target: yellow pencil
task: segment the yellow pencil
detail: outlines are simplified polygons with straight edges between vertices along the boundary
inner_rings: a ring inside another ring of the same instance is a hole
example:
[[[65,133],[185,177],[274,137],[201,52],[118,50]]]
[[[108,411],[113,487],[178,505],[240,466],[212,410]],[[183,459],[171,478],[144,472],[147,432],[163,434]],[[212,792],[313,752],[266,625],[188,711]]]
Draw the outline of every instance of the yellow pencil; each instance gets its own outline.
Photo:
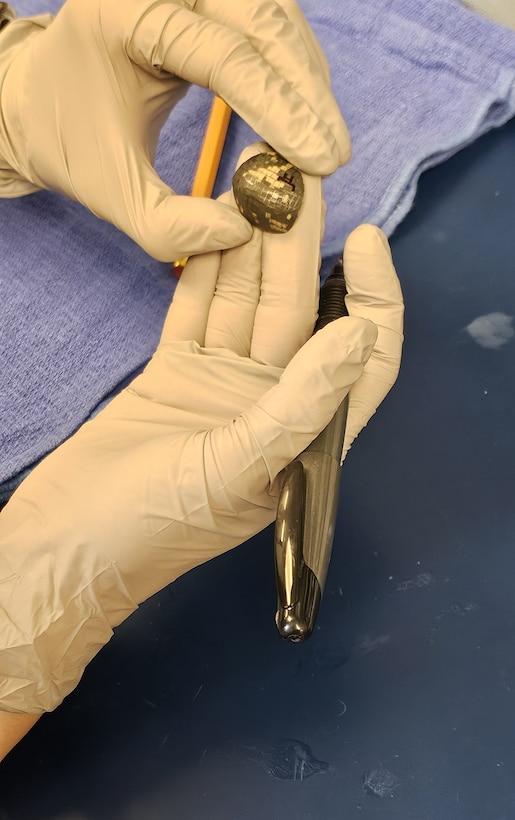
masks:
[[[214,186],[221,158],[231,114],[231,109],[221,98],[215,97],[211,109],[198,161],[191,192],[191,196],[207,197],[211,196]],[[176,261],[173,265],[174,273],[179,277],[187,261],[187,257]]]

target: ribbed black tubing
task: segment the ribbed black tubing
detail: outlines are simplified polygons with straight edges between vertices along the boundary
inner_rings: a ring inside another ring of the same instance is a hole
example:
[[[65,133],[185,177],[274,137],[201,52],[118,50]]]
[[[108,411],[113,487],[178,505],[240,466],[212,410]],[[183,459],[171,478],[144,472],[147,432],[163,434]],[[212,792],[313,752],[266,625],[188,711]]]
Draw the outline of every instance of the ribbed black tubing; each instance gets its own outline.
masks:
[[[326,280],[320,291],[319,308],[319,314],[314,331],[315,333],[322,328],[334,320],[348,315],[345,303],[346,288],[343,273],[343,268],[342,261],[339,259],[332,272]]]

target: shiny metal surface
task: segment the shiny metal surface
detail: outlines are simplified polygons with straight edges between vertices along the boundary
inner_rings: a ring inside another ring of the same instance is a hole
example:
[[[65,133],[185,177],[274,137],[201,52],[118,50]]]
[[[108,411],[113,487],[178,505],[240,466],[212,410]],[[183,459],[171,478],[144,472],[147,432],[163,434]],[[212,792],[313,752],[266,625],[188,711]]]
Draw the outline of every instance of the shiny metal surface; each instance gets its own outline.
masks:
[[[348,396],[343,401],[329,424],[286,470],[283,488],[279,500],[274,541],[278,603],[276,625],[281,636],[293,642],[301,642],[311,635],[324,589],[333,543],[339,496],[341,460],[348,407]],[[346,290],[341,256],[320,291],[319,315],[315,327],[315,333],[327,324],[347,314],[345,302]]]
[[[275,561],[278,598],[276,617],[276,625],[280,636],[292,642],[300,642],[306,639],[311,633],[320,602],[322,591],[317,577],[306,563],[303,556],[306,490],[306,474],[301,460],[297,459],[287,467],[277,513],[275,533]]]
[[[288,609],[298,602],[300,593],[300,574],[302,566],[302,547],[304,535],[306,485],[303,466],[300,459],[294,461],[286,468],[283,486],[279,501],[276,520],[275,537],[275,560],[278,595],[278,608],[283,609]]]
[[[322,591],[324,587],[332,549],[338,505],[341,473],[339,457],[341,450],[340,444],[337,458],[320,448],[331,445],[336,449],[338,440],[342,441],[345,427],[346,406],[341,406],[337,413],[322,435],[305,451],[298,457],[303,465],[306,478],[306,490],[303,559],[316,575]]]
[[[330,423],[314,441],[287,469],[277,511],[274,545],[278,599],[276,624],[281,637],[297,642],[305,640],[312,632],[327,575],[334,537],[340,490],[340,465],[348,403],[345,399]]]

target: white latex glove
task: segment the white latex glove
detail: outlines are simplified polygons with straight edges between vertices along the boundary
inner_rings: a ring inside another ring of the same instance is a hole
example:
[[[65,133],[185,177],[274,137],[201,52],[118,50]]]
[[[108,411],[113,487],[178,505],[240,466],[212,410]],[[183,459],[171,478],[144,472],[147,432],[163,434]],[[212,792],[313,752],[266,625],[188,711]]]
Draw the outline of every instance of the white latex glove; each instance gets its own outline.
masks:
[[[515,29],[515,0],[461,0],[463,4],[472,10],[477,12],[495,21],[511,28]]]
[[[235,246],[251,238],[250,227],[237,210],[210,200],[175,196],[152,169],[159,132],[173,107],[186,93],[189,82],[209,88],[227,102],[266,142],[307,173],[326,176],[349,159],[350,149],[349,135],[331,91],[327,65],[316,40],[294,0],[176,0],[67,0],[55,19],[48,15],[12,22],[0,34],[0,83],[2,87],[0,131],[0,196],[18,196],[44,187],[64,193],[128,234],[152,256],[165,262],[202,252]]]
[[[87,663],[111,636],[113,628],[134,610],[137,604],[193,567],[247,540],[274,520],[283,469],[325,427],[350,389],[349,440],[356,436],[396,380],[402,341],[402,297],[385,237],[376,227],[361,226],[348,239],[344,253],[350,317],[334,321],[310,339],[317,313],[319,253],[323,214],[320,178],[305,176],[305,200],[299,218],[290,232],[281,236],[254,232],[247,244],[224,252],[213,252],[190,259],[180,280],[158,350],[142,375],[31,473],[0,514],[0,612],[8,613],[0,629],[0,709],[36,713],[53,709],[78,682]]]

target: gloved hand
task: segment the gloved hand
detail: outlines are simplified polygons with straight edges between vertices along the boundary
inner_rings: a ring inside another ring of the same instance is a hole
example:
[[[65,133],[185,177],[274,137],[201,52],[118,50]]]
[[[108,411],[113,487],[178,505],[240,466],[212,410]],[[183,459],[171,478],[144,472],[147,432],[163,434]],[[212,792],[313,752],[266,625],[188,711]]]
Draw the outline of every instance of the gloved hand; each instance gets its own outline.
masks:
[[[224,252],[213,252],[190,259],[180,279],[158,349],[145,371],[107,407],[39,465],[20,486],[0,515],[0,607],[8,616],[0,631],[0,709],[35,713],[52,710],[77,683],[87,663],[112,634],[112,629],[134,610],[137,604],[193,567],[245,541],[274,520],[283,469],[325,427],[350,389],[347,447],[394,383],[399,366],[402,338],[402,297],[385,237],[375,226],[361,226],[347,239],[344,257],[350,316],[331,323],[311,338],[317,312],[319,251],[324,216],[320,178],[305,176],[305,202],[295,226],[285,235],[264,234],[255,228],[248,243]]]
[[[317,41],[294,0],[117,0],[67,0],[55,19],[48,15],[12,22],[0,33],[0,84],[2,88],[0,130],[0,196],[17,196],[42,188],[59,191],[87,206],[94,214],[118,226],[155,258],[164,261],[241,244],[251,237],[250,227],[237,210],[211,200],[176,197],[154,172],[153,163],[159,132],[173,107],[186,93],[189,82],[209,88],[228,103],[265,141],[308,174],[327,175],[349,159],[350,145],[348,133],[330,89],[329,71]]]

